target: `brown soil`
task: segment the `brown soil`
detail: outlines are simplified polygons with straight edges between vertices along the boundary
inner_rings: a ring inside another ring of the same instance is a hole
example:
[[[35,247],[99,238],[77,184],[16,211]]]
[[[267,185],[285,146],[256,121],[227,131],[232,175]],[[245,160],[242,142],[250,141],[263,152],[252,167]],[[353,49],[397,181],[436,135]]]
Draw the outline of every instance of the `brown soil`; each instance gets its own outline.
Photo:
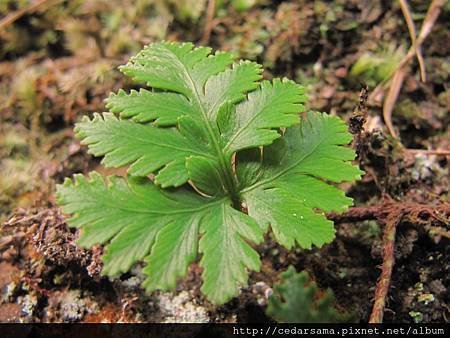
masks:
[[[343,311],[354,313],[359,321],[368,322],[383,258],[383,231],[391,218],[395,219],[397,231],[393,254],[395,261],[384,314],[384,322],[448,322],[450,315],[449,261],[450,203],[449,156],[404,150],[409,148],[449,150],[450,144],[450,92],[448,88],[448,68],[450,7],[445,7],[423,47],[427,78],[427,83],[420,82],[417,61],[411,62],[392,117],[392,122],[400,136],[400,141],[391,137],[383,122],[381,97],[370,96],[380,79],[375,75],[359,77],[352,75],[352,66],[366,52],[385,58],[389,51],[409,48],[411,43],[403,16],[398,6],[389,1],[307,1],[261,1],[243,13],[231,8],[205,26],[212,30],[205,35],[204,16],[185,19],[162,7],[125,19],[117,31],[112,28],[120,6],[131,6],[128,2],[95,0],[73,9],[65,1],[49,10],[46,6],[19,18],[0,35],[0,219],[3,223],[0,230],[0,322],[159,322],[165,320],[231,322],[268,322],[264,312],[271,289],[289,265],[308,271],[319,287],[332,289],[336,297],[336,306]],[[200,292],[201,268],[194,263],[173,294],[158,292],[147,296],[139,286],[142,277],[140,267],[113,281],[101,276],[101,246],[86,250],[75,245],[76,231],[68,228],[64,217],[54,201],[55,185],[75,173],[86,173],[93,169],[107,173],[73,135],[73,125],[82,115],[104,110],[103,100],[110,91],[133,88],[115,69],[146,43],[163,39],[198,42],[210,34],[208,44],[217,49],[232,50],[265,66],[265,77],[287,76],[308,87],[310,108],[341,116],[349,122],[359,163],[366,174],[360,182],[343,186],[357,207],[342,215],[329,215],[336,223],[337,235],[334,241],[320,249],[288,251],[276,244],[269,234],[265,243],[258,247],[263,263],[261,271],[251,273],[249,284],[238,297],[217,309],[208,303]],[[411,1],[411,7],[416,15],[415,22],[419,28],[431,1]],[[0,8],[0,21],[10,11],[18,10],[19,2],[12,1],[9,9]]]

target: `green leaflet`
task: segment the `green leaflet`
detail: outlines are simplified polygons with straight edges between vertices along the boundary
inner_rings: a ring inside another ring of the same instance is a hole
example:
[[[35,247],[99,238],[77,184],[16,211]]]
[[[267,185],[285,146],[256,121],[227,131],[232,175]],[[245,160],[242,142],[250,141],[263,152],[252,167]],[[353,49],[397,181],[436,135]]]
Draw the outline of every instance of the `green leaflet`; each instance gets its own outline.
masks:
[[[281,283],[274,286],[274,293],[270,296],[266,312],[270,316],[279,322],[284,323],[334,323],[351,322],[354,316],[350,314],[339,313],[333,306],[334,298],[332,291],[328,289],[324,292],[318,290],[316,283],[310,279],[309,274],[305,271],[297,273],[292,265],[288,270],[281,274]]]
[[[185,166],[185,158],[193,154],[203,155],[208,149],[192,142],[174,129],[163,129],[148,125],[144,125],[125,120],[118,120],[112,113],[105,113],[101,116],[97,114],[90,121],[86,116],[81,122],[76,124],[75,132],[82,139],[82,143],[88,145],[90,153],[96,156],[104,156],[102,163],[108,167],[118,167],[131,164],[127,173],[138,176],[145,176],[163,167],[154,180],[163,187],[183,185],[188,178]]]
[[[82,228],[82,234],[77,243],[85,247],[90,247],[95,244],[106,244],[106,252],[103,257],[104,265],[103,274],[113,276],[126,272],[138,261],[144,260],[147,264],[143,271],[148,277],[144,285],[149,292],[158,289],[166,290],[175,287],[177,279],[185,275],[189,264],[195,260],[199,251],[204,254],[200,264],[204,268],[203,277],[205,282],[202,289],[214,303],[223,303],[236,294],[240,285],[245,285],[247,278],[246,268],[259,270],[260,263],[258,254],[247,242],[259,243],[262,239],[262,232],[253,219],[231,207],[227,199],[206,198],[184,189],[173,192],[162,191],[147,178],[131,177],[128,181],[120,177],[110,177],[105,180],[97,173],[93,171],[88,179],[80,175],[76,175],[73,182],[68,179],[58,187],[57,196],[60,204],[64,205],[63,211],[72,215],[69,221],[69,226]]]
[[[144,123],[154,121],[155,126],[172,126],[176,124],[179,117],[186,115],[194,115],[194,108],[185,96],[174,93],[166,92],[152,92],[145,89],[140,89],[140,91],[131,90],[130,94],[126,94],[122,89],[116,94],[111,93],[107,101],[106,107],[110,109],[112,113],[120,113],[121,118],[131,118],[137,122]]]
[[[262,81],[259,89],[249,93],[247,100],[236,106],[236,112],[233,112],[234,121],[228,123],[228,128],[231,128],[230,132],[226,134],[227,143],[225,148],[231,155],[237,151],[270,144],[281,135],[273,128],[287,127],[299,123],[299,118],[298,113],[304,109],[300,102],[305,102],[304,89],[288,79],[276,79],[272,82],[266,81]]]
[[[95,156],[103,156],[103,164],[108,167],[128,166],[128,178],[110,177],[103,179],[98,173],[92,173],[86,178],[79,175],[57,187],[57,198],[65,213],[71,215],[68,225],[82,229],[79,244],[88,247],[98,243],[105,246],[103,274],[115,276],[128,271],[138,262],[145,262],[144,273],[148,276],[143,285],[148,291],[173,289],[178,279],[184,276],[190,263],[198,259],[203,271],[202,290],[211,302],[221,304],[237,295],[240,287],[246,284],[249,270],[258,270],[261,262],[254,246],[261,242],[270,225],[277,241],[288,248],[298,244],[305,248],[330,242],[334,236],[332,222],[326,219],[322,212],[344,210],[352,201],[332,184],[360,178],[361,171],[350,163],[356,154],[346,146],[352,138],[339,118],[311,112],[301,121],[299,115],[306,100],[303,87],[287,79],[261,80],[262,67],[250,61],[234,61],[232,54],[219,52],[211,56],[211,49],[204,47],[194,48],[194,44],[161,42],[147,46],[121,68],[122,72],[149,87],[127,93],[122,90],[109,96],[107,103],[110,112],[83,118],[75,127],[76,134]]]
[[[214,213],[210,213],[206,216],[201,228],[202,236],[200,243],[200,251],[204,254],[199,264],[204,268],[203,275],[204,282],[201,290],[206,294],[211,301],[217,304],[221,304],[230,299],[238,293],[238,285],[245,285],[248,277],[246,269],[259,271],[260,265],[259,254],[244,240],[246,239],[259,244],[263,238],[263,234],[261,230],[253,219],[247,215],[230,207],[229,205],[221,205]]]
[[[130,119],[139,123],[151,122],[156,126],[171,126],[181,130],[180,120],[190,124],[184,136],[191,133],[190,146],[194,149],[204,149],[203,155],[206,161],[215,160],[215,170],[220,173],[217,193],[234,193],[232,187],[234,180],[227,164],[236,151],[270,143],[281,135],[275,130],[298,123],[298,114],[303,108],[302,103],[306,100],[303,87],[287,80],[275,80],[271,83],[267,81],[259,82],[262,70],[258,64],[247,61],[233,62],[232,54],[220,52],[210,56],[211,48],[196,48],[190,43],[179,44],[166,42],[148,46],[121,68],[122,72],[139,82],[147,84],[153,91],[143,89],[126,94],[123,90],[111,95],[107,101],[107,106],[112,112],[119,113],[123,119]],[[173,155],[187,158],[191,155],[199,157],[198,153],[193,152],[189,155],[182,153]],[[184,183],[189,178],[185,175],[177,183]],[[145,151],[135,148],[137,153]],[[170,186],[170,181],[164,185]],[[114,152],[110,157],[115,158]],[[185,171],[180,167],[180,172]]]
[[[314,245],[320,246],[331,241],[334,237],[333,223],[322,214],[314,212],[314,207],[326,211],[342,211],[352,203],[351,199],[345,196],[342,191],[328,184],[327,181],[337,182],[352,181],[359,178],[362,172],[350,162],[356,157],[352,149],[345,147],[351,139],[346,126],[340,118],[318,113],[308,113],[301,124],[288,129],[283,138],[263,149],[263,155],[243,156],[238,159],[237,172],[240,180],[242,197],[247,205],[249,215],[255,219],[264,230],[270,225],[278,242],[288,248],[294,247],[295,242],[306,249]]]

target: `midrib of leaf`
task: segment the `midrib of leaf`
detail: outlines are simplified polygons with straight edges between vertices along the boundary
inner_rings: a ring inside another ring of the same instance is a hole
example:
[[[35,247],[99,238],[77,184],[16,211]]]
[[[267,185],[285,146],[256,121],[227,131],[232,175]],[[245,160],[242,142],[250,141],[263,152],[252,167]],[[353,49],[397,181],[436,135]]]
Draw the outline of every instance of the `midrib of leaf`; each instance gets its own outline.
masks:
[[[248,121],[245,125],[244,125],[235,133],[233,135],[229,140],[227,143],[224,148],[225,152],[227,152],[234,141],[243,131],[247,129],[250,124],[259,116],[257,115],[253,115]]]
[[[114,209],[135,214],[144,214],[167,215],[173,215],[187,213],[192,213],[202,211],[208,209],[212,206],[218,204],[222,204],[225,199],[223,198],[210,203],[194,208],[178,209],[177,207],[176,211],[158,211],[147,209],[146,210],[140,209],[136,209],[126,208],[115,205],[111,205],[108,203],[103,203],[104,206]],[[96,200],[91,200],[91,202],[95,203],[99,202]]]
[[[178,248],[183,245],[185,245],[187,236],[189,236],[189,232],[183,232],[182,239],[177,246]],[[165,269],[167,270],[164,270],[163,275],[165,280],[169,279],[170,276],[168,275],[170,270],[169,269]],[[173,264],[174,258],[176,261],[177,257],[178,256],[172,256],[171,259],[171,263],[168,265],[170,266]],[[190,226],[192,226],[193,222],[192,223],[191,221]],[[198,230],[198,223],[197,226],[197,232]],[[170,223],[169,221],[168,225]]]
[[[189,148],[185,148],[179,147],[165,143],[159,143],[149,139],[144,139],[139,137],[135,137],[135,135],[130,135],[126,133],[121,136],[132,140],[137,140],[143,143],[144,144],[150,144],[162,147],[163,148],[169,148],[186,152],[189,152],[203,156],[210,157],[208,158],[215,159],[215,158],[210,155],[204,152],[196,151],[193,149]],[[118,135],[113,133],[111,135],[113,136]],[[131,141],[130,144],[132,143]]]
[[[323,142],[324,138],[322,137],[320,142],[308,153],[306,154],[293,164],[289,166],[283,170],[281,170],[276,174],[264,180],[262,180],[248,187],[241,190],[241,193],[246,193],[256,189],[261,186],[274,181],[278,178],[284,175],[292,169],[294,168],[311,155]]]
[[[228,151],[230,146],[232,145],[234,141],[240,134],[246,130],[251,123],[259,116],[258,114],[254,114],[243,126],[241,126],[239,130],[235,133],[230,138],[225,147],[224,146],[225,151]]]
[[[198,91],[197,87],[194,82],[188,69],[180,59],[174,54],[175,57],[184,70],[187,77],[190,83],[190,86],[195,98],[198,108],[200,109],[208,137],[213,145],[217,155],[219,161],[220,169],[225,180],[223,183],[226,186],[234,207],[239,209],[240,204],[240,200],[239,195],[236,189],[236,185],[237,186],[235,177],[231,169],[231,166],[227,165],[227,161],[224,153],[220,146],[220,144],[217,135],[211,125],[208,116],[209,115],[206,111],[201,101]]]
[[[232,242],[230,239],[230,232],[226,230],[231,230],[227,225],[226,227],[222,227],[223,231],[222,232],[224,239],[224,243],[226,243],[226,247],[230,249],[231,247],[232,249]],[[226,218],[225,212],[226,212],[224,207],[222,206],[221,208],[222,220],[225,220]],[[221,257],[224,257],[226,261],[227,260],[229,259],[230,255],[225,255]]]

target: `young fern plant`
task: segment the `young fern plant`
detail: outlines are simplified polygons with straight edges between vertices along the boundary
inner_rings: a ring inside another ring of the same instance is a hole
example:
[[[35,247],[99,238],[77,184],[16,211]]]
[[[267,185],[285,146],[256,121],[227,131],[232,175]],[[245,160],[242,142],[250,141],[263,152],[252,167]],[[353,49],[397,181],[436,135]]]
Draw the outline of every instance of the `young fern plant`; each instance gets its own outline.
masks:
[[[316,284],[311,278],[307,271],[297,273],[294,267],[290,266],[286,271],[281,274],[281,280],[278,284],[274,285],[274,292],[269,298],[266,314],[281,323],[342,323],[355,321],[356,317],[354,313],[344,313],[340,312],[334,307],[335,299],[334,295],[331,289],[323,290],[319,290]]]
[[[126,272],[139,261],[144,261],[145,287],[149,292],[174,288],[178,279],[186,274],[188,266],[201,254],[202,291],[212,303],[222,304],[238,294],[239,288],[247,282],[248,270],[259,270],[261,263],[254,245],[260,243],[270,226],[277,242],[289,249],[297,243],[304,248],[323,245],[334,238],[333,223],[325,218],[324,212],[345,210],[353,201],[332,184],[359,178],[362,172],[350,163],[356,155],[347,145],[351,139],[346,126],[339,118],[311,112],[300,118],[306,98],[303,87],[287,79],[261,80],[262,66],[248,61],[235,62],[231,53],[220,52],[210,55],[212,49],[187,43],[162,42],[148,45],[119,70],[147,87],[127,94],[121,90],[107,99],[108,113],[97,114],[91,119],[85,117],[75,128],[76,134],[95,156],[104,156],[102,163],[107,167],[120,167],[129,165],[127,178],[112,176],[104,178],[94,171],[87,177],[76,175],[57,188],[57,198],[65,213],[70,214],[69,226],[82,229],[78,243],[87,248],[99,243],[105,245],[103,274],[114,277]]]

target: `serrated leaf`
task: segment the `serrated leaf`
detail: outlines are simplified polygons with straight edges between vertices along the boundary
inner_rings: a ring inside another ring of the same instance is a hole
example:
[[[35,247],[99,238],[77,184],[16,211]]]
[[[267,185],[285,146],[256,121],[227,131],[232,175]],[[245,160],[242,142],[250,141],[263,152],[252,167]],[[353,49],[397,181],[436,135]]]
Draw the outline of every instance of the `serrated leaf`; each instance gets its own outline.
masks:
[[[131,265],[147,256],[159,232],[172,221],[171,215],[183,215],[202,207],[204,200],[193,194],[181,194],[179,199],[175,198],[170,194],[164,194],[147,178],[131,177],[128,182],[123,178],[112,176],[105,180],[97,173],[93,171],[88,179],[80,175],[76,175],[73,182],[67,178],[63,185],[58,186],[57,196],[59,202],[63,207],[64,212],[72,214],[68,222],[70,226],[82,228],[82,234],[77,243],[85,247],[111,242],[106,248],[106,253],[103,259],[105,263],[103,273],[114,276],[121,272],[127,272]]]
[[[171,91],[183,94],[188,98],[195,89],[195,84],[192,80],[189,70],[193,68],[195,64],[207,57],[211,50],[210,48],[201,47],[194,49],[192,43],[172,43],[166,42],[162,43],[151,44],[147,46],[135,56],[131,58],[128,63],[120,68],[123,73],[131,77],[136,81],[145,83],[149,86],[154,88]]]
[[[121,91],[107,99],[107,106],[123,118],[130,118],[139,123],[153,122],[156,126],[176,126],[185,137],[189,138],[193,148],[203,148],[205,160],[217,159],[215,167],[221,173],[215,177],[220,181],[214,185],[222,190],[203,192],[217,194],[232,193],[232,173],[225,167],[236,151],[268,144],[280,136],[276,129],[293,125],[299,121],[297,114],[302,110],[305,99],[303,87],[287,80],[279,80],[258,82],[261,78],[262,67],[254,62],[244,61],[238,62],[229,67],[233,61],[231,53],[218,53],[208,56],[211,50],[203,47],[195,48],[193,44],[184,44],[164,42],[150,45],[129,61],[127,65],[121,67],[122,72],[132,77],[139,82],[144,82],[155,90],[151,91],[142,89],[138,92],[134,90],[128,95]],[[179,164],[180,176],[187,181],[183,168]],[[176,155],[187,158],[186,153]],[[192,153],[197,159],[199,154]],[[246,93],[250,93],[247,100]],[[181,183],[181,178],[176,183]]]
[[[242,61],[233,65],[232,68],[209,78],[205,86],[205,95],[201,99],[206,113],[210,120],[215,121],[218,111],[222,105],[231,103],[232,104],[242,101],[245,97],[245,93],[252,91],[258,87],[257,81],[261,79],[261,66],[253,62],[247,61]]]
[[[255,63],[247,61],[233,62],[232,54],[219,52],[210,56],[211,49],[187,44],[162,42],[149,45],[121,68],[122,72],[151,88],[127,93],[120,91],[106,101],[112,113],[96,114],[93,119],[84,118],[76,127],[76,133],[94,156],[104,156],[103,165],[111,167],[129,166],[129,179],[114,177],[104,180],[94,173],[88,179],[78,176],[58,188],[58,201],[72,217],[68,224],[82,229],[80,243],[88,247],[98,243],[105,245],[104,273],[113,276],[127,271],[138,261],[147,262],[143,272],[148,275],[144,285],[148,291],[173,288],[179,278],[186,274],[188,265],[202,253],[203,283],[202,290],[211,301],[221,304],[237,294],[240,287],[246,283],[249,269],[258,270],[260,265],[259,257],[252,245],[260,242],[269,224],[279,243],[289,248],[297,243],[305,248],[330,242],[334,235],[333,225],[321,212],[343,210],[352,202],[332,182],[351,181],[362,173],[350,164],[355,152],[345,146],[351,139],[344,124],[338,118],[312,113],[297,127],[305,99],[304,88],[286,79],[260,82],[262,68]]]
[[[58,186],[57,195],[58,201],[63,207],[64,212],[72,214],[68,222],[70,226],[82,228],[82,234],[78,241],[80,245],[87,247],[97,244],[106,244],[103,273],[112,276],[128,271],[132,265],[139,261],[144,261],[148,263],[143,271],[148,277],[144,283],[147,290],[152,291],[157,289],[168,290],[175,286],[177,279],[185,275],[189,264],[195,260],[199,251],[199,236],[201,235],[200,250],[204,255],[201,261],[204,283],[203,289],[210,300],[218,304],[226,301],[235,295],[239,287],[247,282],[247,269],[259,270],[259,256],[247,241],[260,242],[262,238],[262,232],[256,223],[248,216],[232,208],[228,199],[207,198],[181,188],[176,191],[164,191],[156,186],[148,178],[130,177],[128,181],[120,177],[110,177],[105,180],[97,173],[93,172],[88,179],[80,175],[76,175],[73,182],[67,178],[63,185]]]
[[[351,199],[345,196],[343,192],[326,182],[330,181],[335,182],[351,181],[360,177],[362,172],[350,163],[355,157],[354,151],[346,146],[351,139],[346,126],[340,118],[318,113],[308,113],[300,125],[289,128],[282,139],[265,148],[261,160],[238,159],[237,171],[242,187],[241,194],[247,206],[249,215],[256,219],[263,230],[270,225],[278,242],[289,249],[297,243],[304,248],[309,248],[313,245],[320,246],[331,241],[334,237],[333,223],[327,220],[323,214],[314,211],[315,207],[324,211],[342,211],[352,203]]]
[[[133,90],[127,95],[125,91],[121,90],[116,94],[112,93],[106,101],[106,107],[110,109],[112,113],[120,113],[121,118],[133,118],[134,121],[141,123],[152,122],[158,126],[172,126],[176,124],[178,118],[181,116],[194,114],[194,108],[185,96],[179,95],[175,93],[165,92],[151,92],[141,88],[139,92]]]
[[[246,268],[253,270],[259,271],[260,265],[259,254],[243,239],[248,239],[257,244],[263,240],[262,232],[255,221],[247,215],[234,209],[228,205],[222,205],[213,213],[209,213],[206,215],[201,228],[203,235],[200,241],[200,251],[204,254],[199,264],[204,268],[203,275],[204,282],[201,289],[213,303],[220,304],[224,303],[238,293],[239,285],[245,285],[247,281],[248,276]]]
[[[175,129],[163,129],[148,125],[137,124],[130,121],[118,120],[112,113],[105,113],[101,116],[96,114],[92,120],[84,118],[82,122],[76,124],[75,131],[82,140],[82,143],[89,146],[89,153],[98,156],[104,156],[102,163],[107,167],[118,167],[130,164],[128,173],[132,175],[145,176],[161,168],[165,167],[155,178],[161,186],[179,186],[187,181],[187,172],[184,164],[185,158],[193,154],[204,155],[206,151],[200,144],[192,143]]]
[[[145,259],[148,264],[143,270],[146,275],[150,277],[143,283],[148,291],[173,289],[176,285],[177,279],[185,275],[189,264],[195,260],[198,250],[198,240],[200,220],[203,214],[195,209],[191,212],[180,213],[174,212],[175,217],[168,219],[168,223],[161,229],[157,236],[156,242],[149,256]]]
[[[269,298],[268,305],[266,313],[280,323],[337,323],[348,322],[352,319],[352,315],[340,313],[333,307],[334,303],[334,296],[330,288],[324,292],[318,289],[315,282],[311,280],[309,274],[305,271],[298,273],[295,271],[294,267],[290,266],[287,271],[281,274],[281,282],[274,286],[274,292]]]
[[[236,106],[235,119],[233,128],[227,140],[226,150],[231,154],[241,150],[270,144],[281,135],[273,128],[288,127],[298,123],[299,119],[298,113],[303,110],[303,104],[306,100],[303,87],[291,81],[275,79],[273,82],[263,81],[259,89],[250,93],[247,100]]]

